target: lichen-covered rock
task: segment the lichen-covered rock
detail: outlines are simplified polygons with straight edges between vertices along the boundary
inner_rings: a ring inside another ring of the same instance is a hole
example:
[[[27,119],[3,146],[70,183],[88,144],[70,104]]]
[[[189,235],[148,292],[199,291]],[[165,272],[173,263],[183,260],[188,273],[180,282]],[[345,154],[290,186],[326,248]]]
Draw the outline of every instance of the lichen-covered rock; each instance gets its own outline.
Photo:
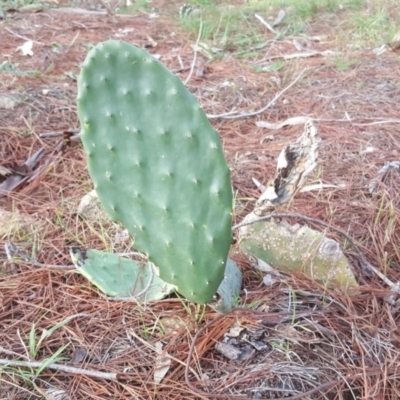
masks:
[[[346,258],[339,244],[322,233],[305,226],[296,225],[292,226],[282,220],[281,222],[271,219],[242,227],[240,231],[240,247],[247,257],[260,259],[279,271],[302,273],[323,285],[329,287],[353,288],[358,286],[357,282]]]
[[[124,250],[127,245],[129,249],[133,244],[133,239],[130,237],[129,232],[118,224],[112,221],[102,207],[101,203],[95,190],[92,191],[83,196],[77,209],[77,214],[85,220],[89,224],[95,227],[100,226],[107,229],[107,233],[113,234],[111,239],[113,247],[117,246]]]
[[[90,192],[83,196],[77,209],[77,213],[83,218],[92,224],[103,224],[111,221],[105,211],[103,210],[99,199],[97,194],[95,190],[90,191]]]

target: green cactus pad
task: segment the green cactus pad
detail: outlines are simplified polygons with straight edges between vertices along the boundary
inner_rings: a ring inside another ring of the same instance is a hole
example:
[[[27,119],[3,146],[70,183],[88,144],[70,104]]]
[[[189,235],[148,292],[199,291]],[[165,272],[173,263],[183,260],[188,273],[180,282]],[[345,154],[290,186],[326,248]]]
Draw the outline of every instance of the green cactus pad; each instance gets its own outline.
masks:
[[[305,226],[291,225],[273,220],[269,220],[245,226],[240,231],[240,247],[244,254],[251,259],[258,258],[267,263],[272,267],[285,272],[298,272],[303,273],[312,279],[327,287],[338,287],[352,289],[359,286],[349,266],[348,261],[337,242],[328,238],[322,233]]]
[[[242,282],[242,274],[238,266],[232,259],[228,258],[225,271],[224,278],[221,283],[217,291],[219,298],[216,302],[209,303],[210,306],[215,310],[223,314],[229,313],[236,304],[237,300],[238,300]]]
[[[103,292],[109,296],[116,297],[135,297],[147,301],[160,300],[176,289],[171,285],[161,280],[149,264],[141,264],[113,253],[111,253],[90,249],[84,252],[84,257],[74,261],[78,271]]]
[[[206,303],[211,300],[223,278],[226,261],[231,242],[231,227],[232,193],[230,182],[230,172],[225,160],[218,134],[212,127],[193,95],[187,90],[181,81],[146,51],[118,41],[108,41],[99,44],[90,51],[83,65],[78,81],[78,114],[82,131],[82,139],[88,162],[88,168],[103,207],[112,219],[121,223],[135,239],[135,247],[160,269],[160,277],[167,282],[177,286],[180,293],[195,302]]]

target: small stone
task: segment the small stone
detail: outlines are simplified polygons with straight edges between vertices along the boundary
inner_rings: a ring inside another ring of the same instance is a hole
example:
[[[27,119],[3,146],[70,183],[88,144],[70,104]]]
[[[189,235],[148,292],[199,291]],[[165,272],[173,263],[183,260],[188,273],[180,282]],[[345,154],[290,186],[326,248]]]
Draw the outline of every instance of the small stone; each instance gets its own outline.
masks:
[[[221,342],[217,342],[215,346],[215,350],[222,355],[230,360],[237,360],[241,354],[240,350],[234,346],[226,343]]]
[[[109,221],[109,219],[105,211],[102,209],[100,201],[97,194],[95,190],[93,190],[81,198],[81,201],[78,207],[77,213],[90,223],[103,223]]]

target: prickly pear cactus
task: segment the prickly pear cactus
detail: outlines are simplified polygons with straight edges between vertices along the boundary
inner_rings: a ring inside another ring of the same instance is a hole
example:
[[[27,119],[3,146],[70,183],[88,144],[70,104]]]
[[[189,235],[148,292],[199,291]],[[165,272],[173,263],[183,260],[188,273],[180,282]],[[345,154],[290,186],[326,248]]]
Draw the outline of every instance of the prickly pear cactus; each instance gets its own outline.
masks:
[[[132,46],[128,43],[111,40],[97,45],[89,53],[83,65],[78,81],[78,114],[81,125],[83,144],[87,155],[88,169],[103,207],[112,219],[121,223],[135,239],[135,247],[160,269],[160,277],[167,282],[177,286],[180,293],[195,302],[206,303],[211,300],[223,278],[226,261],[231,242],[231,227],[232,193],[230,182],[230,172],[225,160],[218,134],[212,127],[193,95],[187,90],[181,81],[146,51]]]
[[[323,285],[331,287],[353,288],[359,286],[350,268],[347,260],[338,243],[321,233],[306,226],[292,225],[272,220],[257,223],[243,227],[240,232],[240,248],[249,259],[259,258],[274,268],[286,272],[298,272],[303,273]]]
[[[157,275],[149,263],[141,264],[129,259],[120,256],[116,254],[90,249],[86,251],[73,247],[70,251],[72,260],[77,268],[77,271],[87,278],[93,284],[98,287],[101,291],[109,296],[116,297],[135,297],[146,301],[159,300],[170,294],[176,287],[161,280]]]

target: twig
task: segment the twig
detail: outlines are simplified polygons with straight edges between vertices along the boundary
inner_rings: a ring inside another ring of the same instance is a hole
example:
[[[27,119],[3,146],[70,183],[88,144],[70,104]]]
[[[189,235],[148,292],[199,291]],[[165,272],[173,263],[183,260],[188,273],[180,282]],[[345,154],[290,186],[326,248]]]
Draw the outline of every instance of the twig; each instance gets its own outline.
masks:
[[[180,69],[183,70],[185,68],[181,57],[179,54],[177,57],[180,65]]]
[[[240,55],[255,51],[259,51],[261,50],[272,43],[276,41],[276,38],[272,38],[274,39],[270,39],[260,44],[250,47],[246,48],[245,50],[241,50],[234,53],[232,53],[236,56],[240,56]]]
[[[280,33],[277,31],[263,19],[260,15],[256,14],[255,15],[255,16],[261,23],[263,25],[272,33],[276,35]]]
[[[78,134],[80,131],[80,129],[69,129],[65,130],[59,131],[46,132],[39,134],[39,138],[47,138],[63,136],[67,131],[67,133]]]
[[[90,10],[79,8],[72,8],[64,7],[66,8],[61,7],[63,8],[52,8],[47,12],[66,13],[80,14],[95,15],[102,15],[107,16],[110,14],[106,11],[100,11]],[[142,15],[139,13],[136,15],[115,13],[112,17],[129,18],[129,19],[136,18],[141,18]]]
[[[28,263],[36,267],[42,268],[53,269],[60,269],[64,270],[66,269],[70,270],[71,269],[75,269],[75,265],[59,265],[43,264],[36,261],[29,257],[20,249],[14,244],[12,243],[6,243],[4,246],[7,257],[10,261],[14,258],[15,255],[19,256],[22,259],[27,263]]]
[[[330,50],[320,51],[309,50],[309,51],[293,53],[289,54],[272,56],[267,57],[261,60],[256,64],[265,62],[277,59],[289,60],[292,59],[302,58],[306,58],[318,56],[323,56],[327,55],[328,56],[336,54]]]
[[[41,362],[29,361],[20,361],[5,359],[0,359],[0,365],[12,366],[21,366],[31,368],[46,368],[69,373],[95,377],[95,378],[118,381],[117,374],[115,373],[106,373],[94,370],[90,370],[53,363],[47,365],[46,361]],[[72,315],[66,318],[63,322],[64,324],[75,318],[82,317],[87,317],[91,314],[79,313],[78,314]],[[0,352],[10,355],[15,356],[22,356],[12,351],[6,349],[0,346]]]
[[[107,373],[94,370],[90,370],[53,363],[47,365],[45,361],[44,362],[24,361],[19,361],[4,359],[0,358],[0,365],[11,366],[19,366],[31,368],[46,368],[58,371],[88,376],[107,380],[118,381],[117,373]]]
[[[45,44],[28,38],[24,36],[18,34],[7,27],[4,28],[13,35],[17,37],[26,41],[32,41],[32,42],[40,45],[44,45]]]
[[[183,72],[190,70],[190,67],[182,67],[184,68],[180,68],[171,70],[171,72],[175,74]]]
[[[197,51],[201,37],[202,33],[203,22],[201,17],[200,22],[200,23],[198,35],[195,45],[194,51],[194,55],[190,70],[189,74],[184,83],[184,85],[187,85],[193,73],[197,57]]]
[[[232,117],[232,118],[237,116],[238,111],[235,110],[236,107],[235,106],[232,110],[222,114],[212,115],[214,114],[206,114],[206,116],[210,119],[223,118]]]
[[[297,77],[287,86],[275,95],[274,97],[267,105],[260,109],[256,111],[241,114],[231,115],[231,113],[220,114],[218,115],[213,115],[207,114],[207,117],[211,119],[219,118],[230,119],[242,118],[254,116],[262,113],[272,106],[282,95],[299,81],[299,80],[303,75],[306,70],[307,69],[303,69]]]
[[[391,123],[395,123],[399,124],[400,122],[400,120],[398,119],[382,119],[382,120],[369,123],[351,123],[355,126],[361,126],[359,127],[365,126],[369,126],[382,124]],[[350,122],[352,122],[352,120],[347,120]],[[362,119],[364,119],[363,117]]]
[[[380,117],[376,118],[362,117],[355,117],[353,118],[331,119],[316,118],[312,118],[314,121],[319,122],[348,122],[355,126],[369,126],[382,124],[391,123],[395,123],[399,124],[400,123],[400,119],[387,119]],[[357,120],[371,120],[374,122],[366,123],[355,123],[352,121],[356,121]]]

